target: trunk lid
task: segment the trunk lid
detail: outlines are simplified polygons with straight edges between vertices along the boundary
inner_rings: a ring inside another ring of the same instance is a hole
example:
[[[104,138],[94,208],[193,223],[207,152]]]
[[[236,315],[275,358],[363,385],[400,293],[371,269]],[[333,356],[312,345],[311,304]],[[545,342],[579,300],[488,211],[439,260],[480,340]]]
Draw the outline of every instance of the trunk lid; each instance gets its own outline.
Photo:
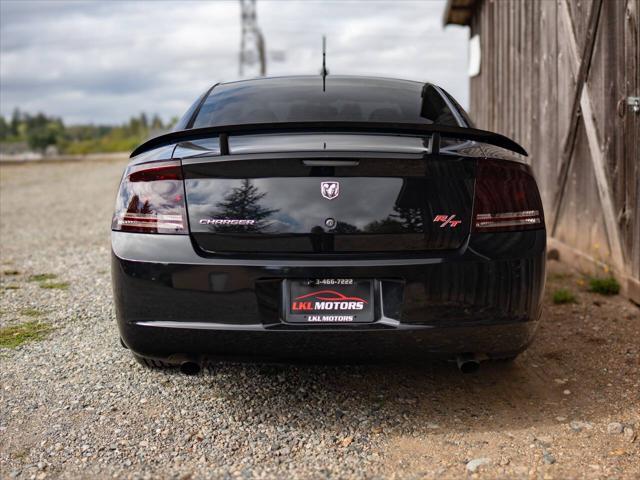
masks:
[[[202,154],[197,158],[183,159],[186,199],[191,235],[198,247],[207,252],[218,254],[360,254],[390,253],[399,254],[457,249],[462,245],[470,231],[475,168],[473,159],[454,156],[433,156],[415,153],[298,152],[291,153],[249,154],[221,156],[209,156]],[[181,156],[180,147],[175,152]]]

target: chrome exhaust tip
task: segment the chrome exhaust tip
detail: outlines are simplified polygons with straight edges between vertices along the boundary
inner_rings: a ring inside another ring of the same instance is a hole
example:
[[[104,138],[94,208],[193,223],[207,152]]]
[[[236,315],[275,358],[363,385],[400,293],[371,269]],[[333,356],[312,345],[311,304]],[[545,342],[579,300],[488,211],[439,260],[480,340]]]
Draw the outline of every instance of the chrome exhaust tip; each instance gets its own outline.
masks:
[[[480,367],[480,362],[478,358],[473,354],[463,354],[456,357],[456,361],[458,368],[461,372],[466,374],[473,373],[477,372]]]

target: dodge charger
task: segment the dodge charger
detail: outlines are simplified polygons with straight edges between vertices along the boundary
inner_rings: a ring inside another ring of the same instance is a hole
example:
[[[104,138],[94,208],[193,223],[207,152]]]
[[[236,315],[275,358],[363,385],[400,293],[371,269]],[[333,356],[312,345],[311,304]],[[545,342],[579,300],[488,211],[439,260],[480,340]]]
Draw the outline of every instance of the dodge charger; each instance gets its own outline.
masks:
[[[112,222],[112,278],[120,340],[143,365],[159,368],[178,365],[184,373],[197,373],[204,363],[226,358],[262,361],[297,361],[306,359],[423,362],[435,356],[455,361],[463,372],[474,371],[482,360],[512,360],[532,341],[540,315],[544,285],[546,232],[541,198],[523,147],[501,135],[475,128],[464,110],[449,93],[435,84],[383,78],[340,76],[303,76],[258,79],[216,84],[195,101],[172,131],[149,140],[134,150],[121,180]]]

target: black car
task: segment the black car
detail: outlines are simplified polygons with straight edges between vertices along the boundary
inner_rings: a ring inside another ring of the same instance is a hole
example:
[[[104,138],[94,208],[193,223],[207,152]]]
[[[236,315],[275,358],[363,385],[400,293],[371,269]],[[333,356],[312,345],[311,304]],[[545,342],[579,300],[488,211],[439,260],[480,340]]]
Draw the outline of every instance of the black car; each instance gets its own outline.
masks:
[[[218,358],[280,360],[310,359],[339,360],[421,360],[434,356],[456,359],[463,371],[474,370],[482,359],[512,359],[529,345],[540,316],[545,274],[546,233],[540,194],[521,146],[503,136],[474,128],[466,113],[448,93],[434,84],[382,78],[339,76],[270,78],[215,84],[194,103],[172,132],[147,141],[133,152],[119,189],[112,226],[112,273],[116,312],[122,343],[147,366],[180,365],[185,373],[197,372],[203,363]]]

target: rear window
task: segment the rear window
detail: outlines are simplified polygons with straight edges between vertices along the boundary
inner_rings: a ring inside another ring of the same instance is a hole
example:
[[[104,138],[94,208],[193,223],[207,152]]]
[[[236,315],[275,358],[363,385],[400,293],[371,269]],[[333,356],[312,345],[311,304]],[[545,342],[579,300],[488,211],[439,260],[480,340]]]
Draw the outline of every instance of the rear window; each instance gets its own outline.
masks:
[[[381,79],[333,77],[327,77],[325,92],[322,88],[322,77],[264,79],[224,84],[216,86],[202,105],[193,124],[194,128],[213,126],[254,123],[323,121],[390,122],[436,124],[458,126],[456,118],[446,102],[434,86],[415,82]]]

